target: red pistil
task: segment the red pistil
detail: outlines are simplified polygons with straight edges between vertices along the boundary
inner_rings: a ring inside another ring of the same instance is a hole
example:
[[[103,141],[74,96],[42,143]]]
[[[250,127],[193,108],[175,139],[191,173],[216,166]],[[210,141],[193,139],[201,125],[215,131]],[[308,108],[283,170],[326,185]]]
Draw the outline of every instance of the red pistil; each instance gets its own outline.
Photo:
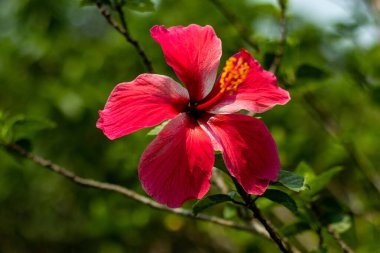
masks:
[[[237,90],[238,86],[244,81],[249,71],[249,64],[241,57],[237,58],[233,56],[227,60],[222,73],[219,81],[220,89],[216,95],[202,103],[195,106],[195,110],[202,110],[214,104],[220,100],[224,96],[226,91],[228,91],[229,95],[233,95]]]

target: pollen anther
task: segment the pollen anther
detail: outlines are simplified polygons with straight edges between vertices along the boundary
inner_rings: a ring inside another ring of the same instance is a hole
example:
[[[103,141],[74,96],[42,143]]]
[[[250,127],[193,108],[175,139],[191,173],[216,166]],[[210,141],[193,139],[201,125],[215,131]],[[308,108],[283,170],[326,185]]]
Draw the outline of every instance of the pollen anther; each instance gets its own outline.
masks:
[[[220,78],[220,93],[223,93],[228,90],[230,95],[234,95],[232,94],[237,91],[238,86],[244,81],[249,71],[249,67],[248,63],[244,61],[245,60],[241,57],[237,58],[233,56],[227,60]]]
[[[220,77],[219,81],[219,85],[220,91],[212,97],[208,99],[204,102],[202,102],[195,107],[196,110],[202,110],[214,104],[218,101],[223,98],[226,92],[231,96],[236,92],[240,84],[244,81],[248,74],[250,66],[246,60],[242,57],[238,57],[232,56],[227,60]]]

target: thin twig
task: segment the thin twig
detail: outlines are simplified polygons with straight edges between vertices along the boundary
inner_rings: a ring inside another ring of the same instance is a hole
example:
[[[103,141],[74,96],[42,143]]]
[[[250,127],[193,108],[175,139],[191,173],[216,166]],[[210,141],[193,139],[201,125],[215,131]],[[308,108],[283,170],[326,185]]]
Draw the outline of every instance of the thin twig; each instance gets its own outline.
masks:
[[[258,53],[260,52],[260,49],[256,41],[253,40],[249,35],[249,33],[245,25],[241,23],[241,22],[236,16],[236,15],[227,8],[218,0],[210,0],[210,1],[225,17],[235,28],[244,42],[248,44],[253,49]]]
[[[27,151],[21,147],[15,144],[7,144],[9,145],[4,145],[7,150],[15,152],[20,155],[49,170],[61,175],[73,182],[79,185],[87,187],[119,193],[126,197],[155,209],[198,220],[209,222],[226,227],[251,233],[262,236],[267,239],[269,239],[268,234],[264,231],[258,230],[254,227],[236,223],[232,221],[217,217],[201,214],[194,215],[192,211],[180,208],[172,209],[153,201],[150,199],[133,191],[119,185],[109,183],[101,182],[91,179],[84,178],[77,175],[71,171],[39,156]]]
[[[337,232],[330,226],[329,227],[328,225],[327,230],[332,236],[338,244],[344,253],[354,253],[354,251],[345,243]]]
[[[140,45],[137,40],[133,38],[129,31],[126,21],[124,13],[121,6],[116,4],[115,8],[119,16],[119,17],[122,24],[121,28],[120,25],[115,21],[110,13],[101,2],[97,1],[96,3],[97,7],[102,15],[103,15],[109,24],[125,38],[128,43],[132,44],[132,45],[136,50],[141,58],[144,64],[148,71],[148,72],[153,73],[154,71],[153,67],[151,62]]]
[[[280,237],[280,236],[274,227],[262,214],[260,210],[256,205],[256,204],[252,202],[252,203],[249,204],[248,208],[252,211],[255,218],[264,226],[266,230],[270,235],[272,239],[277,245],[282,252],[287,252],[289,253],[294,251],[292,249],[285,239]]]
[[[280,0],[278,0],[280,7],[280,29],[281,35],[280,40],[277,51],[276,51],[274,60],[269,69],[272,73],[276,74],[277,71],[281,63],[284,54],[286,43],[287,29],[286,10],[287,8],[286,1]]]
[[[282,238],[274,227],[262,214],[260,210],[252,199],[250,195],[246,192],[238,182],[233,178],[233,181],[236,187],[236,189],[243,199],[245,203],[244,206],[250,210],[252,211],[253,215],[264,227],[266,231],[267,231],[271,238],[277,245],[280,250],[285,253],[292,253],[297,252],[297,250],[292,248],[289,244],[286,238]]]
[[[342,252],[347,253],[353,253],[353,252],[348,245],[344,242],[340,236],[334,229],[331,225],[327,225],[329,226],[326,226],[328,233],[332,235],[332,236],[340,247],[342,251]],[[319,242],[319,247],[322,248],[323,246],[324,240],[322,232],[322,228],[323,228],[322,224],[318,224],[317,233],[319,237],[320,241]],[[312,214],[314,214],[316,218],[321,216],[321,214],[317,207],[318,206],[313,203],[312,202],[311,207]]]

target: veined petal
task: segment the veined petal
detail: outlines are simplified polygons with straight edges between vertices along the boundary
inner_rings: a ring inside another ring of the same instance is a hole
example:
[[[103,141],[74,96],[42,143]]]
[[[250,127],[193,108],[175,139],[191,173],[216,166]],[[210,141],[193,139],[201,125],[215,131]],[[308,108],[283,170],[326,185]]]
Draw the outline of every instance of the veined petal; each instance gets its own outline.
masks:
[[[249,194],[259,195],[264,193],[270,181],[276,180],[278,176],[280,168],[280,164],[279,157],[276,145],[271,135],[265,125],[258,119],[241,114],[223,114],[210,117],[206,123],[212,132],[214,132],[223,149],[222,152],[225,163],[229,171]]]
[[[190,97],[193,102],[203,99],[211,90],[215,80],[220,59],[222,53],[220,40],[216,35],[212,27],[208,26],[202,27],[194,24],[186,27],[178,26],[167,28],[163,26],[154,26],[151,30],[151,35],[161,46],[167,62],[173,69],[178,77],[185,85],[189,91]]]
[[[222,98],[212,105],[207,108],[206,110],[212,113],[232,113],[243,109],[258,113],[266,111],[279,104],[282,105],[286,104],[290,99],[289,92],[278,87],[276,78],[270,71],[265,71],[257,61],[245,50],[243,49],[232,57],[237,59],[242,58],[244,62],[247,62],[249,66],[249,71],[247,75],[234,91],[228,92],[225,93]],[[214,95],[220,92],[220,77],[219,79],[210,95]]]
[[[130,82],[118,84],[111,93],[105,106],[104,110],[99,111],[100,118],[95,126],[99,127],[109,139],[115,139],[146,127],[150,127],[158,124],[165,120],[173,118],[183,111],[189,101],[189,97],[186,89],[170,78],[165,76],[153,74],[142,74],[134,80]]]
[[[158,202],[166,205],[172,208],[179,207],[188,199],[194,198],[199,199],[203,197],[209,189],[212,169],[214,162],[214,157],[212,145],[209,137],[194,119],[190,118],[187,114],[182,113],[169,122],[143,153],[139,166],[139,177],[145,191]]]

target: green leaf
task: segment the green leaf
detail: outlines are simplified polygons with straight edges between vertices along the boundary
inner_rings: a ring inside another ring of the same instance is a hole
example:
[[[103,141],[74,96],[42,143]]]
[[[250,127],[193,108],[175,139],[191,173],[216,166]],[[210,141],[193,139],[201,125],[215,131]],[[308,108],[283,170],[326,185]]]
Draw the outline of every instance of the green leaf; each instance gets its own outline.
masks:
[[[316,175],[310,166],[305,162],[300,162],[297,167],[295,171],[295,173],[304,177],[304,184],[307,185],[316,177]]]
[[[351,216],[350,216],[347,214],[339,214],[334,217],[334,221],[329,225],[338,233],[343,233],[349,229],[352,225],[352,221]]]
[[[151,12],[155,10],[153,2],[150,0],[125,0],[124,2],[124,6],[129,9],[141,12]]]
[[[239,202],[244,203],[244,201],[239,194],[235,191],[232,191],[226,194],[232,199],[230,200],[233,200]]]
[[[13,135],[13,139],[16,141],[20,139],[27,139],[31,137],[38,132],[46,129],[53,128],[55,127],[55,123],[49,120],[29,117],[24,117],[19,120],[13,124],[12,129]]]
[[[260,196],[268,199],[284,206],[294,213],[297,213],[298,211],[296,202],[286,193],[282,191],[273,189],[268,189],[264,194]]]
[[[304,64],[297,68],[296,75],[298,79],[306,79],[321,80],[327,78],[329,75],[330,74],[326,71],[318,67],[308,64]]]
[[[324,188],[326,187],[333,177],[339,173],[343,168],[339,166],[338,167],[334,167],[331,169],[325,172],[324,172],[316,177],[309,183],[310,191],[309,191],[304,192],[308,195],[314,195],[319,192]]]
[[[198,201],[193,205],[192,210],[195,215],[204,210],[212,206],[225,202],[230,201],[232,200],[230,196],[223,194],[218,194],[214,195],[211,195],[204,198]]]
[[[278,178],[277,182],[281,183],[284,186],[291,190],[298,192],[303,190],[306,188],[304,184],[304,177],[292,172],[284,170],[280,170],[279,178]]]
[[[23,115],[18,115],[12,116],[2,115],[0,122],[0,141],[7,143],[15,142],[21,139],[27,139],[31,137],[38,132],[45,129],[54,127],[55,125],[53,122],[45,119],[40,119],[31,117],[27,117]]]
[[[319,221],[325,226],[329,226],[333,228],[336,232],[341,233],[345,232],[351,227],[352,223],[352,219],[349,213],[348,208],[343,205],[335,198],[331,196],[323,196],[314,203],[315,209],[318,215]]]
[[[158,134],[166,125],[167,123],[168,125],[169,120],[168,120],[166,121],[165,121],[155,127],[147,133],[147,135],[151,135],[154,136],[158,135]]]

